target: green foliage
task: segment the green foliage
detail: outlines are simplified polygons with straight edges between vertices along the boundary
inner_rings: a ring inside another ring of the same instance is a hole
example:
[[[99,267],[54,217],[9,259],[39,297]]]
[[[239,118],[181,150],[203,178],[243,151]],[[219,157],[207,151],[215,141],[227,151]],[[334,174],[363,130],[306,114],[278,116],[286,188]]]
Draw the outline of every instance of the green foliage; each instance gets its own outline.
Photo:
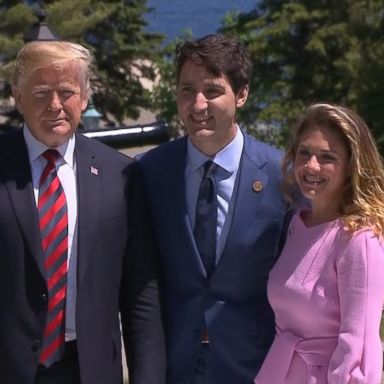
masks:
[[[191,37],[191,30],[186,30],[183,35],[167,45],[163,48],[162,53],[155,62],[157,70],[158,80],[155,85],[151,95],[151,102],[152,104],[158,112],[158,118],[167,122],[172,129],[171,135],[176,137],[183,133],[183,127],[177,116],[176,95],[176,75],[174,59],[174,55],[177,44]]]
[[[313,102],[324,101],[343,104],[356,110],[367,121],[374,133],[381,150],[384,151],[384,12],[381,0],[259,0],[252,11],[247,13],[231,12],[225,16],[220,32],[240,39],[248,49],[253,65],[253,72],[250,95],[246,105],[238,112],[238,121],[248,131],[261,139],[283,147],[289,136],[290,129],[306,106]],[[63,38],[80,42],[88,46],[95,54],[95,75],[92,82],[95,106],[110,120],[121,122],[128,117],[137,118],[141,108],[151,109],[174,127],[175,134],[180,134],[181,128],[176,111],[175,94],[174,50],[177,42],[192,36],[188,31],[166,47],[162,46],[163,37],[158,34],[145,33],[144,13],[152,11],[146,6],[146,0],[105,1],[87,0],[45,1],[49,26]],[[0,9],[2,16],[0,20],[0,76],[6,81],[0,84],[0,97],[6,98],[10,92],[8,72],[18,49],[22,46],[24,34],[37,20],[33,10],[20,1],[0,1]],[[145,81],[155,84],[153,90],[143,86]]]
[[[146,80],[152,82],[155,78],[155,69],[153,62],[159,53],[159,47],[163,39],[163,35],[146,33],[144,29],[146,25],[144,14],[151,11],[146,5],[146,0],[105,1],[87,0],[68,0],[62,1],[45,1],[45,9],[48,15],[47,22],[51,29],[64,39],[82,43],[92,50],[95,57],[95,65],[94,76],[92,80],[93,100],[97,109],[102,112],[107,120],[122,123],[125,118],[138,118],[141,108],[151,108],[150,93],[143,85]],[[3,99],[10,94],[10,80],[7,74],[12,66],[16,53],[24,43],[24,35],[37,20],[34,10],[20,2],[0,1],[0,8],[2,15],[0,22],[0,57],[3,61],[1,76],[6,80],[1,90]]]
[[[139,116],[139,108],[151,108],[149,89],[144,88],[142,82],[144,78],[151,82],[155,81],[156,73],[153,63],[159,51],[159,45],[163,39],[162,35],[144,33],[143,29],[146,25],[142,16],[149,9],[145,6],[146,0],[129,1],[128,5],[123,2],[119,2],[111,14],[99,23],[87,34],[88,42],[94,47],[97,59],[98,72],[94,82],[94,102],[105,113],[109,112],[121,123],[126,115],[135,118]],[[111,1],[108,3],[116,3]]]
[[[26,30],[26,26],[31,26],[35,18],[31,9],[25,5],[19,2],[8,2],[0,1],[0,9],[2,17],[0,19],[0,57],[2,61],[2,65],[0,67],[0,76],[6,79],[6,83],[3,89],[0,89],[2,99],[8,95],[9,95],[10,89],[9,83],[10,79],[10,71],[13,57],[15,56],[17,52],[24,42],[24,34]],[[5,7],[10,3],[13,3],[10,8]]]
[[[176,43],[174,42],[164,47],[162,56],[156,61],[158,80],[151,95],[153,104],[158,112],[158,116],[159,118],[168,122],[173,126],[175,131],[177,131],[178,120],[177,117],[177,110],[175,97],[176,85],[176,77],[173,59],[173,53],[175,49]]]
[[[383,145],[384,99],[382,81],[384,73],[383,63],[384,43],[384,14],[381,0],[324,0],[315,2],[308,0],[285,1],[281,0],[263,0],[254,11],[238,17],[236,23],[232,18],[222,29],[223,33],[239,37],[247,47],[253,63],[253,74],[250,98],[241,114],[242,118],[251,131],[264,126],[275,126],[278,133],[276,144],[283,144],[289,135],[290,129],[303,109],[312,102],[321,101],[333,102],[346,105],[354,109],[363,116],[373,129],[379,145]]]
[[[253,65],[253,72],[250,95],[246,105],[238,112],[238,120],[244,128],[255,136],[281,147],[285,145],[291,128],[306,106],[314,102],[323,101],[342,104],[356,110],[365,119],[372,129],[381,150],[384,151],[384,84],[384,12],[381,0],[324,0],[320,1],[304,0],[260,0],[253,11],[246,13],[231,12],[223,19],[223,26],[219,32],[240,39],[248,49]],[[172,53],[167,51],[165,64],[160,64],[160,76],[165,80],[157,91],[156,98],[160,96],[158,105],[162,115],[169,121],[175,121],[176,111],[173,103],[173,89],[170,82],[174,72],[171,63],[173,58]]]
[[[107,4],[104,2],[85,0],[80,1],[76,0],[67,0],[65,1],[56,1],[52,2],[46,6],[46,9],[48,16],[47,22],[51,29],[55,31],[60,36],[66,39],[81,42],[83,42],[84,34],[93,29],[97,24],[101,22],[111,14],[116,7],[116,4]],[[65,15],[65,19],[63,19],[63,15]]]

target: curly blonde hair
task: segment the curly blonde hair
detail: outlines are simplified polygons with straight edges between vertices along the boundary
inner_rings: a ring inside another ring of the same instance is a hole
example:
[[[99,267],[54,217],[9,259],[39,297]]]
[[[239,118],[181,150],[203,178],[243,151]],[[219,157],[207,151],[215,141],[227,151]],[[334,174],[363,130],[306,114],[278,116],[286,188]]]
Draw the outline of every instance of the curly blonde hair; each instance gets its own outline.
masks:
[[[288,145],[283,161],[282,169],[284,177],[283,188],[284,193],[288,200],[292,202],[298,188],[293,173],[293,167],[299,143],[304,132],[315,126],[328,128],[337,132],[344,141],[349,153],[349,164],[346,184],[343,191],[340,195],[340,207],[341,217],[347,229],[352,232],[369,227],[378,236],[384,236],[384,172],[383,161],[379,153],[370,130],[364,121],[354,111],[342,106],[324,103],[317,103],[308,107],[299,120],[292,133],[291,141]]]

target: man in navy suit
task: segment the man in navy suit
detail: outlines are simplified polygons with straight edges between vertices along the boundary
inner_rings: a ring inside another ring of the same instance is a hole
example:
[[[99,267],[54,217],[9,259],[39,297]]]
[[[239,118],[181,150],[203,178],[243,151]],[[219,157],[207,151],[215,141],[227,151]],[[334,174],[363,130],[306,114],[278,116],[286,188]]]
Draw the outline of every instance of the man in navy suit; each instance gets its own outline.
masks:
[[[149,200],[164,273],[165,320],[168,357],[167,384],[252,384],[274,337],[274,318],[267,299],[266,286],[268,274],[277,256],[277,249],[287,207],[280,194],[280,152],[272,147],[255,140],[239,129],[235,117],[236,111],[245,104],[249,91],[250,61],[244,49],[238,41],[218,35],[210,35],[195,41],[188,41],[177,48],[176,56],[178,113],[187,131],[186,136],[149,151],[141,157],[140,163]],[[200,251],[195,233],[199,227],[199,237],[204,226],[209,220],[201,219],[199,204],[204,165],[208,160],[215,163],[212,184],[215,188],[217,214],[215,220],[216,233],[205,239],[205,246],[216,244],[211,253],[214,265],[208,269],[205,262],[207,251]]]
[[[131,384],[161,384],[165,382],[165,352],[158,293],[156,257],[136,162],[112,149],[75,132],[88,101],[91,58],[89,51],[80,45],[62,41],[32,42],[23,47],[17,57],[14,76],[13,89],[16,104],[25,121],[23,129],[0,135],[0,382],[9,384],[122,384],[120,313]]]

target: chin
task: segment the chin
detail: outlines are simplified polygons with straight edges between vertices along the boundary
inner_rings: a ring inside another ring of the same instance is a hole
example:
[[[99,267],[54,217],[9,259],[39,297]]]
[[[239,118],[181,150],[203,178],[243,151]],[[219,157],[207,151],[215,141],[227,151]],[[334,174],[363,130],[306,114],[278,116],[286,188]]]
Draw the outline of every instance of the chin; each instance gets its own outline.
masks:
[[[207,137],[212,136],[215,132],[215,131],[210,129],[207,127],[200,127],[202,128],[192,130],[191,132],[193,132],[192,135],[196,137]]]
[[[74,130],[70,125],[61,125],[59,126],[53,127],[51,130],[52,134],[59,137],[69,137],[73,134]]]
[[[317,197],[318,193],[317,191],[305,189],[301,189],[301,192],[303,196],[307,199],[312,200]]]
[[[44,143],[50,147],[57,147],[67,142],[72,135],[72,131],[68,132],[68,130],[64,131],[66,132],[55,132],[46,137]]]

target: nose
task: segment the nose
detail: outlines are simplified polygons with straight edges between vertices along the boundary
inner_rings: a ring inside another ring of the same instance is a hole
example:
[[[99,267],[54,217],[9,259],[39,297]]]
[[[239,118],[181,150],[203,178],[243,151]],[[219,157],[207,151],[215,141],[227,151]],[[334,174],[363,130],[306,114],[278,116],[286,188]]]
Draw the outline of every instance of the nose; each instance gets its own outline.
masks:
[[[312,170],[319,170],[321,166],[316,156],[314,155],[312,155],[309,159],[305,165],[308,168]]]
[[[60,97],[58,93],[57,92],[53,92],[52,95],[48,109],[51,111],[59,111],[62,109],[62,105]]]
[[[194,101],[193,107],[196,112],[205,111],[207,108],[207,100],[203,93],[202,92],[198,92],[200,93],[197,93]]]

